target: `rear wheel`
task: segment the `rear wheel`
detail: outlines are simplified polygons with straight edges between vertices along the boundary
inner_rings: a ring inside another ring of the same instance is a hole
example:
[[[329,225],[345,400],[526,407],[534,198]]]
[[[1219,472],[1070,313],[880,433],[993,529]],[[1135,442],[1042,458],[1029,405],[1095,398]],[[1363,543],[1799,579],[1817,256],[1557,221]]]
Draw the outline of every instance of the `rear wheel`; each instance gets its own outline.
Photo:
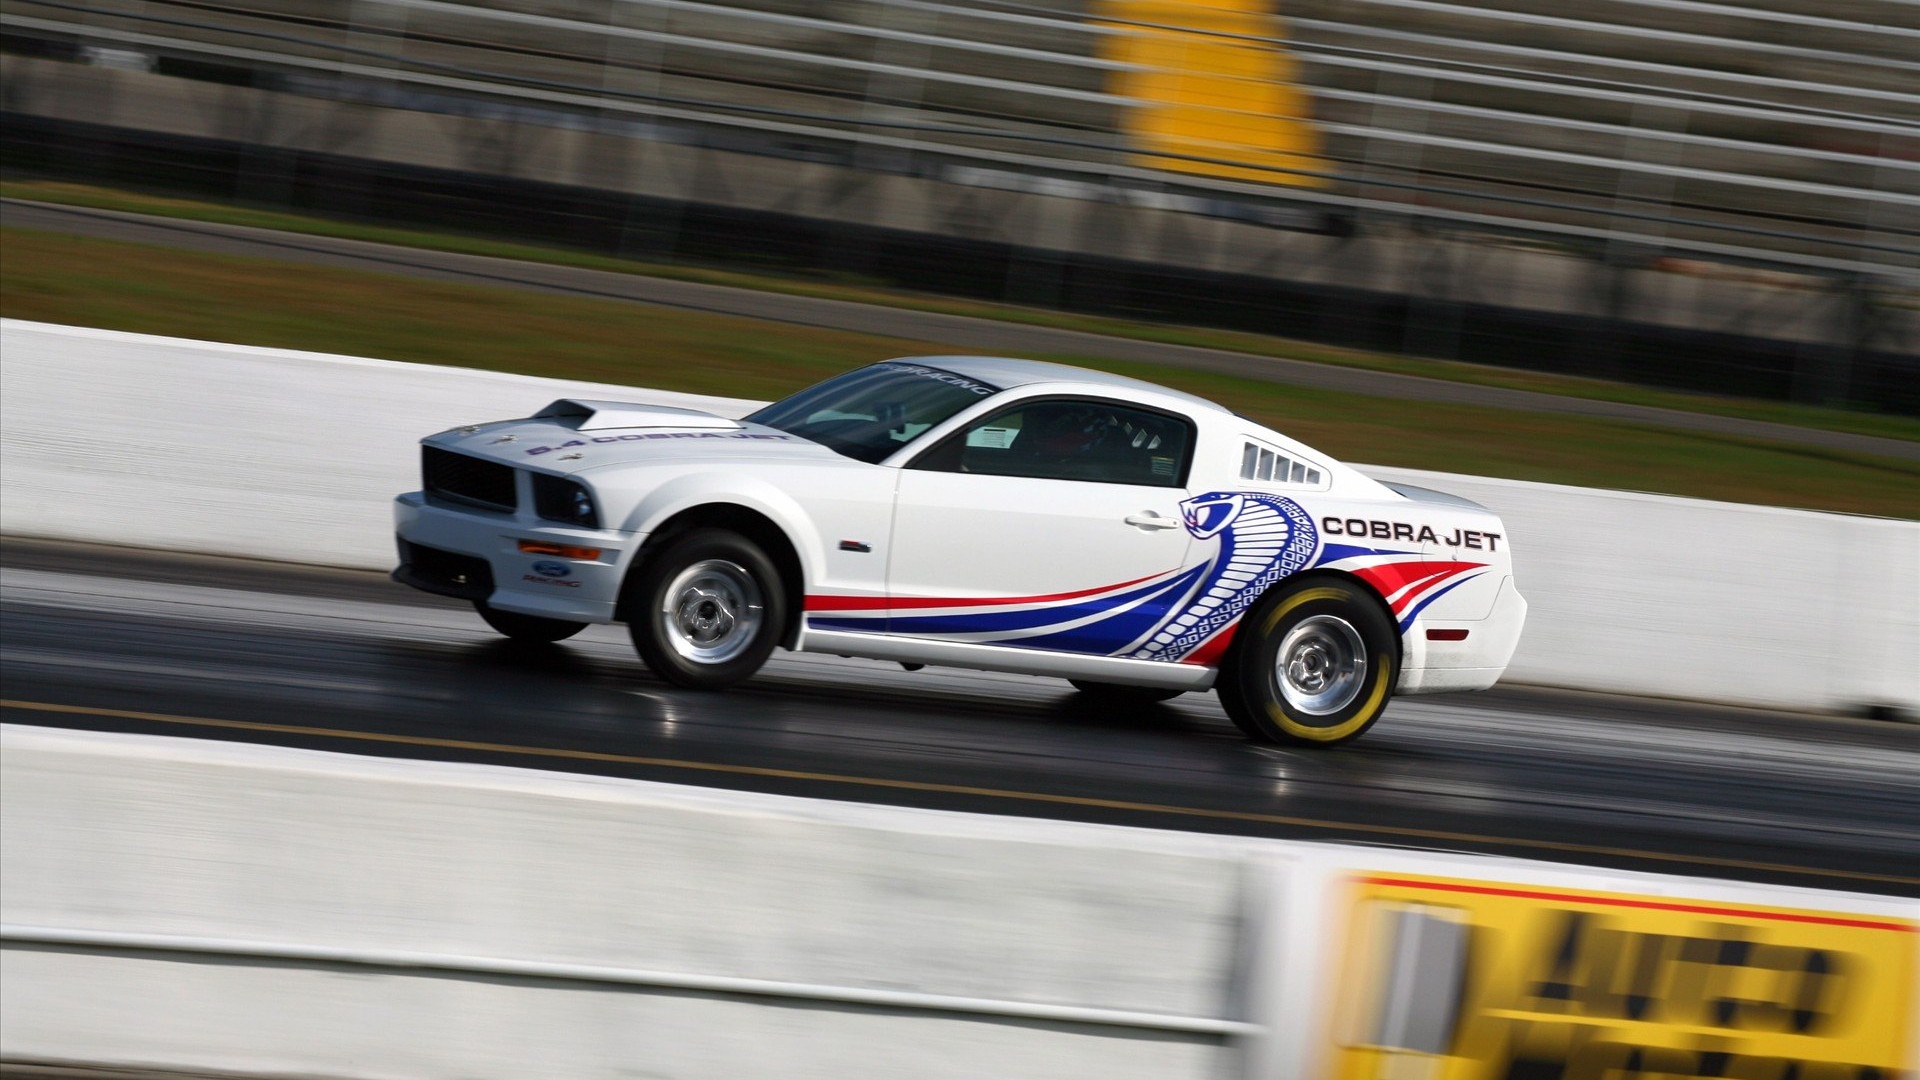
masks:
[[[697,529],[670,541],[658,553],[650,553],[634,581],[629,629],[638,654],[656,674],[677,685],[699,689],[722,689],[751,678],[770,655],[784,627],[786,601],[777,570],[770,558],[753,542],[729,530]]]
[[[528,615],[496,609],[481,599],[473,603],[478,613],[490,627],[512,640],[531,643],[549,643],[561,641],[578,633],[589,624]]]
[[[1069,679],[1069,683],[1087,699],[1095,703],[1120,707],[1145,705],[1166,701],[1183,694],[1184,690],[1110,683],[1076,679]]]
[[[1336,578],[1301,583],[1266,597],[1247,616],[1235,640],[1232,660],[1221,673],[1217,690],[1230,719],[1248,736],[1263,741],[1321,746],[1337,745],[1358,737],[1378,719],[1388,703],[1398,673],[1395,627],[1378,603],[1352,583]]]

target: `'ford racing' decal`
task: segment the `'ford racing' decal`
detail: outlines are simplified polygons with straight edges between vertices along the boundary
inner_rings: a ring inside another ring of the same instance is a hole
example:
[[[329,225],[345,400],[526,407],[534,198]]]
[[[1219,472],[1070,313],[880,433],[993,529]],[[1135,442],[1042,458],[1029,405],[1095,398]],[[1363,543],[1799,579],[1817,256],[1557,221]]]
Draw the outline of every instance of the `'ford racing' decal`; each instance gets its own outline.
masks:
[[[886,369],[919,376],[948,384],[980,396],[987,396],[997,392],[999,388],[951,372],[925,366],[892,362],[883,362],[872,366],[878,369]]]

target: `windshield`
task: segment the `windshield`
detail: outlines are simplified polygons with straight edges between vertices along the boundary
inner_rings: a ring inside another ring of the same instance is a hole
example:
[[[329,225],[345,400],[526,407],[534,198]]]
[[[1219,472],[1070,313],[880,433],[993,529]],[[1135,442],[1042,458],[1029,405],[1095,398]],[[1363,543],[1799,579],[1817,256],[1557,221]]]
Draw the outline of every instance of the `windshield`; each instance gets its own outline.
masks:
[[[822,444],[842,454],[868,463],[878,463],[932,427],[1001,389],[948,371],[908,362],[883,362],[839,376],[767,406],[745,418]]]

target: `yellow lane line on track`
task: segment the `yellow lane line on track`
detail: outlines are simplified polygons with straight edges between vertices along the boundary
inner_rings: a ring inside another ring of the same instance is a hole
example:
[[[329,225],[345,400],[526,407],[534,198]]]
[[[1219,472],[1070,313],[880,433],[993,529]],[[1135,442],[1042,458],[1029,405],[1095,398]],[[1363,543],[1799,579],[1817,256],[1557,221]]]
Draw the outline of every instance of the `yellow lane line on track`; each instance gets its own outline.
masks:
[[[295,735],[430,748],[627,765],[996,799],[1162,815],[1349,832],[1432,842],[1493,844],[1567,854],[1620,857],[1773,873],[1784,873],[1920,887],[1920,877],[1813,868],[1707,856],[1688,856],[1598,845],[1504,837],[1401,826],[1352,824],[1279,814],[1193,807],[972,786],[557,748],[175,715],[137,711],[0,699],[0,709],[97,717],[268,734]]]

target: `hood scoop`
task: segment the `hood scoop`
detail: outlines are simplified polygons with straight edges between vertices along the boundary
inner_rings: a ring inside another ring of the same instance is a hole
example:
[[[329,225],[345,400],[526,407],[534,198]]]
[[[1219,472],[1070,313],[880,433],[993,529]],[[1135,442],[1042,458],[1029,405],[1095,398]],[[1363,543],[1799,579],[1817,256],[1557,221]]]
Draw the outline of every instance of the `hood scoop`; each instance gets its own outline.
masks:
[[[534,414],[533,419],[546,418],[578,422],[568,425],[579,431],[590,431],[639,428],[664,428],[714,430],[740,430],[744,427],[739,422],[696,410],[667,406],[622,402],[575,399],[559,399]]]

